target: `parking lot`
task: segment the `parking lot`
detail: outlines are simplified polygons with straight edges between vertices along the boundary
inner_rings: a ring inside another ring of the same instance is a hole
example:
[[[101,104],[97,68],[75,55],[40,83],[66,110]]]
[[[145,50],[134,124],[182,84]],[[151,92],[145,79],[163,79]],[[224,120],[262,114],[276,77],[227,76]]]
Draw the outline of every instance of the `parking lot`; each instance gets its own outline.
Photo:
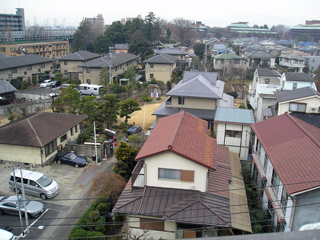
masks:
[[[97,164],[91,161],[89,163],[86,167],[80,168],[75,168],[69,165],[59,165],[55,163],[42,167],[40,166],[28,169],[43,173],[57,182],[60,188],[59,194],[52,199],[43,200],[39,197],[27,195],[25,196],[29,199],[41,202],[45,205],[46,210],[40,217],[29,219],[30,231],[24,238],[27,239],[37,239],[42,237],[40,236],[51,236],[51,238],[67,238],[73,226],[90,205],[94,198],[87,192],[91,185],[93,177],[102,171],[106,171],[111,172],[111,168],[113,167],[115,160],[114,156],[109,158]],[[4,195],[8,196],[15,195],[15,192],[9,189],[9,179],[12,172],[12,164],[0,163],[0,195]],[[11,227],[14,235],[19,236],[24,228],[25,231],[25,220],[23,217],[23,229],[21,226],[19,216],[3,215],[0,218],[0,228]],[[16,165],[13,169],[17,169]],[[55,230],[59,227],[59,231]]]

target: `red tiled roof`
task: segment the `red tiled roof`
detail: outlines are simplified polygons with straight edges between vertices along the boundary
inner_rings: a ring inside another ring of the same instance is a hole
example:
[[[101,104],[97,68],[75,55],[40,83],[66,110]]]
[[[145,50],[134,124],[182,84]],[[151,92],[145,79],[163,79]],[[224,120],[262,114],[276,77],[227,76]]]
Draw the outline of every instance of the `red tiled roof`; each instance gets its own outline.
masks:
[[[187,158],[212,169],[216,169],[216,140],[207,135],[207,121],[198,118],[186,112],[183,111],[176,114],[160,119],[135,159],[140,160],[149,156],[167,151],[172,151]]]
[[[319,162],[320,156],[320,129],[285,113],[285,114],[266,120],[253,124],[252,127],[263,147],[265,149],[272,164],[289,194],[293,194],[320,186],[320,166]]]

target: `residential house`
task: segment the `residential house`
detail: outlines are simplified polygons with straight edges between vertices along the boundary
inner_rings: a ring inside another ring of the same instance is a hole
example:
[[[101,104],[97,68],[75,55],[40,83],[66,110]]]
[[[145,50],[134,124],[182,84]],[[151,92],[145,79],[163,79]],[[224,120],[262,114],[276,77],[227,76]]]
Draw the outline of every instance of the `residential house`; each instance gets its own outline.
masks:
[[[153,113],[156,117],[157,122],[162,117],[171,115],[183,110],[204,120],[207,120],[209,124],[209,129],[212,133],[215,113],[217,107],[227,107],[234,108],[234,97],[224,93],[224,89],[225,83],[217,79],[217,73],[213,72],[193,72],[185,71],[182,80],[167,93],[167,98]]]
[[[255,135],[253,150],[253,164],[252,171],[256,186],[262,199],[262,204],[264,209],[268,210],[269,216],[272,221],[274,231],[298,231],[304,224],[320,222],[320,214],[314,214],[319,212],[320,190],[320,177],[319,173],[320,169],[319,161],[320,151],[320,129],[290,115],[286,113],[251,125]]]
[[[306,66],[310,67],[309,68],[309,73],[312,73],[318,69],[320,65],[320,56],[307,56],[305,57],[306,61]]]
[[[126,44],[115,44],[115,52],[116,54],[120,52],[123,52],[128,53],[129,47],[129,43],[124,43]]]
[[[146,65],[145,66],[146,80],[150,80],[150,79],[154,78],[158,81],[162,81],[166,83],[166,82],[171,80],[171,76],[173,72],[176,68],[176,65],[178,58],[175,56],[170,55],[166,54],[159,54],[161,55],[156,55],[143,61]]]
[[[80,65],[82,69],[79,75],[79,80],[80,78],[81,83],[95,84],[99,84],[99,75],[102,69],[102,67],[106,67],[111,73],[113,78],[125,73],[125,72],[130,65],[136,68],[137,64],[137,60],[138,56],[128,53],[123,52],[119,52],[112,57],[108,56],[98,58]],[[110,70],[111,67],[111,72]]]
[[[271,54],[266,51],[262,50],[258,50],[250,53],[244,54],[243,55],[246,60],[247,58],[248,64],[250,67],[261,68],[275,68],[275,56]]]
[[[80,52],[75,52],[66,56],[62,57],[59,59],[60,65],[60,72],[64,74],[66,76],[64,77],[73,78],[79,78],[79,72],[81,72],[83,68],[79,67],[79,66],[85,63],[100,57],[100,55],[86,51],[78,51]]]
[[[14,87],[8,82],[6,80],[0,79],[0,105],[2,105],[9,104],[14,102],[16,98],[15,97],[15,92],[18,90]]]
[[[0,159],[3,161],[21,163],[31,165],[43,165],[51,161],[55,156],[59,146],[62,148],[69,142],[70,138],[76,139],[80,133],[81,127],[81,122],[85,120],[88,116],[80,115],[68,114],[44,112],[32,113],[16,120],[6,125],[0,127],[0,150],[1,154]]]
[[[280,115],[286,113],[284,112],[289,112],[289,113],[293,112],[312,113],[320,113],[320,93],[315,90],[309,86],[307,87],[301,88],[288,91],[277,92],[276,94],[277,102],[277,114]]]
[[[254,111],[255,117],[257,122],[263,120],[263,109],[270,107],[276,103],[276,99],[274,96],[273,98],[269,95],[274,95],[274,92],[281,89],[280,79],[278,73],[273,71],[269,69],[261,68],[257,68],[254,74],[253,83],[249,87],[249,103]],[[262,101],[266,99],[268,101]]]
[[[281,54],[279,57],[279,66],[285,67],[285,68],[295,72],[302,72],[302,71],[305,66],[306,59],[303,56],[297,55],[291,53],[289,54]]]
[[[176,66],[177,70],[179,70],[186,71],[189,66],[189,60],[188,62],[186,58],[187,58],[188,54],[187,52],[174,47],[170,47],[168,48],[164,48],[157,51],[156,52],[157,55],[164,54],[166,54],[174,56],[178,58],[176,62]]]
[[[16,43],[0,44],[0,49],[1,53],[2,53],[9,57],[13,56],[17,56],[33,54],[38,56],[50,58],[54,59],[58,59],[69,54],[69,41],[53,41],[49,42],[43,42],[21,43]]]
[[[309,86],[314,89],[317,90],[314,80],[308,75],[305,73],[300,73],[286,72],[282,74],[280,79],[280,83],[282,87],[281,89],[284,90],[291,90],[305,87]]]
[[[214,43],[209,43],[211,52],[212,53],[212,57],[219,55],[227,51],[227,47],[224,43],[212,42]]]
[[[238,234],[251,231],[250,219],[241,172],[241,165],[237,154],[229,152],[227,147],[217,145],[216,140],[207,135],[208,123],[186,112],[182,111],[173,115],[160,119],[136,157],[137,164],[130,179],[113,209],[113,213],[125,214],[130,239],[142,234],[147,239],[177,239]]]
[[[12,79],[17,78],[21,80],[32,81],[34,78],[39,83],[39,75],[47,74],[47,78],[50,78],[50,74],[52,73],[52,64],[53,60],[50,58],[43,57],[31,54],[29,55],[18,56],[14,57],[0,58],[0,79],[4,79],[8,81]]]
[[[225,54],[221,54],[214,57],[214,62],[213,60],[214,65],[214,69],[219,72],[220,75],[222,75],[222,73],[230,74],[233,72],[237,73],[242,74],[247,70],[247,64],[246,60],[245,60],[234,53],[227,53],[229,54],[223,53]]]
[[[251,124],[255,123],[254,115],[252,110],[246,109],[242,109],[228,108],[218,107],[216,111],[214,122],[214,134],[218,144],[228,147],[229,151],[237,153],[239,156],[240,160],[248,160],[249,152],[249,147],[251,144]]]

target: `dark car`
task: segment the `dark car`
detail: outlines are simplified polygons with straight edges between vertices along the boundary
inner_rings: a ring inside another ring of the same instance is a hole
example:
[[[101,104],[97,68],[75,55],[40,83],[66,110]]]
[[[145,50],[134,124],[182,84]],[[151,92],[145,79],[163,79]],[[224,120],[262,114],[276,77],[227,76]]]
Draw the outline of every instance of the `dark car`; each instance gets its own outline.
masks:
[[[23,199],[20,195],[18,199],[17,196],[13,196],[7,197],[2,196],[1,198],[0,196],[0,215],[7,214],[15,215],[19,215],[19,206],[20,204],[20,209],[24,216],[25,212],[24,203],[24,201],[26,206],[27,212],[29,218],[33,217],[37,217],[43,213],[44,211],[44,204],[40,202],[36,201],[30,201],[29,199],[25,198]]]
[[[77,156],[74,152],[70,152],[63,155],[59,153],[56,155],[55,160],[57,164],[65,163],[66,164],[72,165],[77,168],[80,167],[82,167],[88,164],[87,158],[79,156]]]
[[[127,143],[129,141],[128,138],[129,136],[135,134],[142,135],[142,130],[140,126],[132,126],[127,130],[126,135],[126,139]]]
[[[58,80],[54,80],[56,81],[52,81],[50,84],[50,87],[55,88],[60,86],[61,84],[62,83]]]

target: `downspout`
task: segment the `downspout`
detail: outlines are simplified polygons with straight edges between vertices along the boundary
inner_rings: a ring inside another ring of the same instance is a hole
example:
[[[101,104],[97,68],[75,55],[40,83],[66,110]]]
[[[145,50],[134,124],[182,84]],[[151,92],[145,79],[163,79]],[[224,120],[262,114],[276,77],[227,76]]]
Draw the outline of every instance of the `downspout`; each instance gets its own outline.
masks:
[[[293,197],[290,196],[291,199],[293,203],[294,208],[293,206],[293,210],[291,215],[290,224],[289,226],[291,229],[292,230],[294,219],[294,217],[296,209],[296,204],[297,200]]]

